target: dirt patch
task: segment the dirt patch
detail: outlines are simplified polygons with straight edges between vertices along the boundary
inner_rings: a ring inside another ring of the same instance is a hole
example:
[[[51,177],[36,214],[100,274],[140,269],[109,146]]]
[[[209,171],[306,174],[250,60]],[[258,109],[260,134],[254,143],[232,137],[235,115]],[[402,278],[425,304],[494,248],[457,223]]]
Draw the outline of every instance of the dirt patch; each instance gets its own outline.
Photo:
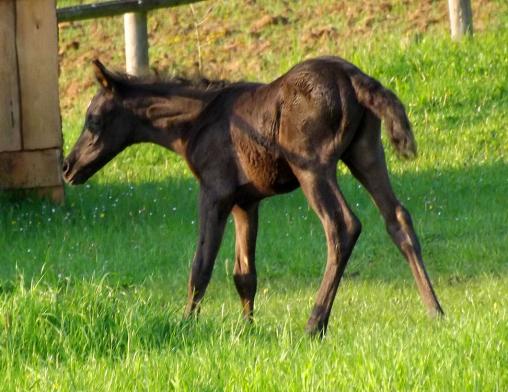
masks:
[[[288,1],[251,0],[247,1],[233,0],[226,3],[205,2],[194,4],[194,13],[189,6],[185,6],[151,12],[149,16],[149,33],[151,66],[154,73],[167,74],[194,75],[201,72],[212,78],[241,79],[259,79],[259,74],[264,65],[276,58],[294,58],[296,49],[300,58],[327,53],[340,53],[339,49],[344,46],[364,45],[367,41],[395,33],[409,37],[437,31],[448,32],[448,5],[445,1],[423,0],[365,0],[361,2],[341,0],[308,0],[298,5]],[[124,63],[123,25],[121,16],[88,21],[59,24],[60,39],[61,101],[63,108],[72,106],[73,100],[81,94],[92,94],[89,90],[93,85],[93,77],[90,68],[90,61],[98,57],[106,64],[118,67]],[[480,0],[473,3],[475,31],[481,31],[491,20],[500,6],[486,0]]]

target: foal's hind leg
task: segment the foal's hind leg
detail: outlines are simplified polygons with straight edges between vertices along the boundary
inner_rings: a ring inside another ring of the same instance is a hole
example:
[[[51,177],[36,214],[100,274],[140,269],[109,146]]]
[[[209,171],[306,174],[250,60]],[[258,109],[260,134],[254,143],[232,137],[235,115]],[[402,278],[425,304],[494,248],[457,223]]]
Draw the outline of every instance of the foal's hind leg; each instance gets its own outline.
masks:
[[[308,321],[306,329],[308,333],[324,335],[326,331],[331,310],[338,286],[350,256],[361,230],[361,225],[348,206],[341,193],[336,180],[336,164],[318,173],[303,171],[295,171],[303,191],[311,206],[319,217],[325,232],[327,243],[327,263],[323,278],[311,316]]]
[[[250,321],[253,317],[254,299],[256,293],[257,283],[257,279],[255,265],[255,251],[258,226],[258,208],[259,204],[257,202],[253,204],[245,207],[235,206],[232,211],[234,219],[236,239],[235,248],[234,281],[242,303],[244,318]]]
[[[436,296],[425,268],[418,239],[412,224],[410,214],[397,199],[392,189],[389,178],[385,161],[384,153],[380,138],[379,123],[378,119],[370,118],[366,122],[349,148],[343,159],[353,174],[365,187],[372,197],[384,218],[387,230],[394,242],[398,247],[408,262],[417,285],[421,297],[430,315],[442,315],[443,311]]]

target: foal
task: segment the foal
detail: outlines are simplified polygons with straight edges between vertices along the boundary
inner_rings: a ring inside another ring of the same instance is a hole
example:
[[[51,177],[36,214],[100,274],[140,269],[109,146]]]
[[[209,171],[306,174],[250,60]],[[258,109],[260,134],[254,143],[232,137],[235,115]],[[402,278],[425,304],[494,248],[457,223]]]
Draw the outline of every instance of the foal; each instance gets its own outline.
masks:
[[[234,271],[234,281],[242,302],[244,317],[252,319],[256,286],[255,249],[258,224],[258,209],[260,201],[269,196],[289,192],[300,186],[324,228],[328,248],[326,270],[306,329],[311,334],[325,334],[333,302],[340,280],[361,230],[361,224],[349,207],[338,186],[336,173],[338,161],[342,160],[370,194],[385,220],[387,231],[409,264],[423,302],[431,315],[443,313],[425,269],[418,240],[408,212],[396,198],[390,184],[380,136],[380,120],[384,121],[390,142],[401,156],[410,158],[416,154],[416,145],[404,107],[395,94],[345,60],[335,57],[321,57],[302,62],[270,84],[201,82],[196,84],[182,79],[164,82],[149,82],[110,72],[98,61],[94,61],[94,69],[101,88],[89,105],[82,133],[63,165],[64,179],[71,184],[83,183],[122,150],[133,143],[152,142],[172,150],[184,158],[200,184],[199,203],[199,237],[188,284],[188,301],[185,312],[187,317],[194,313],[203,297],[210,279],[228,215],[232,213],[235,224],[236,241]]]

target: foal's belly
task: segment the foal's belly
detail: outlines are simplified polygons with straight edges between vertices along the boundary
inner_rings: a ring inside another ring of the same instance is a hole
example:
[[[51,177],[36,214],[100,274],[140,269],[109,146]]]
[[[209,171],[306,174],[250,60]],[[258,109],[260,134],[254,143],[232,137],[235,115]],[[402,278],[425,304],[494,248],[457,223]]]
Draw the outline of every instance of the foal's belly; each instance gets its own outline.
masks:
[[[250,184],[261,196],[269,196],[277,194],[290,192],[297,188],[299,184],[291,169],[285,160],[274,156],[271,154],[254,154],[257,156],[251,156],[250,159],[240,158],[242,176],[244,177],[242,183]]]
[[[270,183],[271,188],[275,194],[285,193],[290,192],[294,190],[299,187],[299,183],[297,179],[292,172],[287,163],[281,160],[277,164],[277,176],[275,181],[271,185]]]
[[[233,127],[231,134],[232,144],[238,166],[239,180],[239,184],[244,188],[251,189],[262,197],[289,192],[297,188],[299,184],[290,167],[286,160],[282,156],[277,145],[274,140],[274,135],[264,128],[256,129],[246,129]],[[254,119],[248,123],[255,123]]]

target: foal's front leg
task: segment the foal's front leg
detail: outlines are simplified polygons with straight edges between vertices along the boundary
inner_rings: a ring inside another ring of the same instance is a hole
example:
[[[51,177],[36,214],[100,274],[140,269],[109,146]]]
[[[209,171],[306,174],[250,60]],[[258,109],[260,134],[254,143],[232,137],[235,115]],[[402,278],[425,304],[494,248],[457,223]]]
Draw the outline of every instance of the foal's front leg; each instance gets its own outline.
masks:
[[[254,300],[257,287],[257,278],[255,266],[255,251],[258,226],[258,209],[259,203],[257,202],[247,206],[235,206],[232,211],[235,224],[235,231],[236,241],[235,246],[234,281],[242,303],[243,314],[245,319],[251,321],[253,316]]]
[[[185,318],[194,313],[203,297],[211,277],[216,256],[218,252],[224,231],[225,224],[231,208],[229,204],[223,200],[218,199],[205,191],[201,189],[199,204],[199,220],[200,230],[197,248],[194,258],[188,284],[188,300],[185,312]]]

